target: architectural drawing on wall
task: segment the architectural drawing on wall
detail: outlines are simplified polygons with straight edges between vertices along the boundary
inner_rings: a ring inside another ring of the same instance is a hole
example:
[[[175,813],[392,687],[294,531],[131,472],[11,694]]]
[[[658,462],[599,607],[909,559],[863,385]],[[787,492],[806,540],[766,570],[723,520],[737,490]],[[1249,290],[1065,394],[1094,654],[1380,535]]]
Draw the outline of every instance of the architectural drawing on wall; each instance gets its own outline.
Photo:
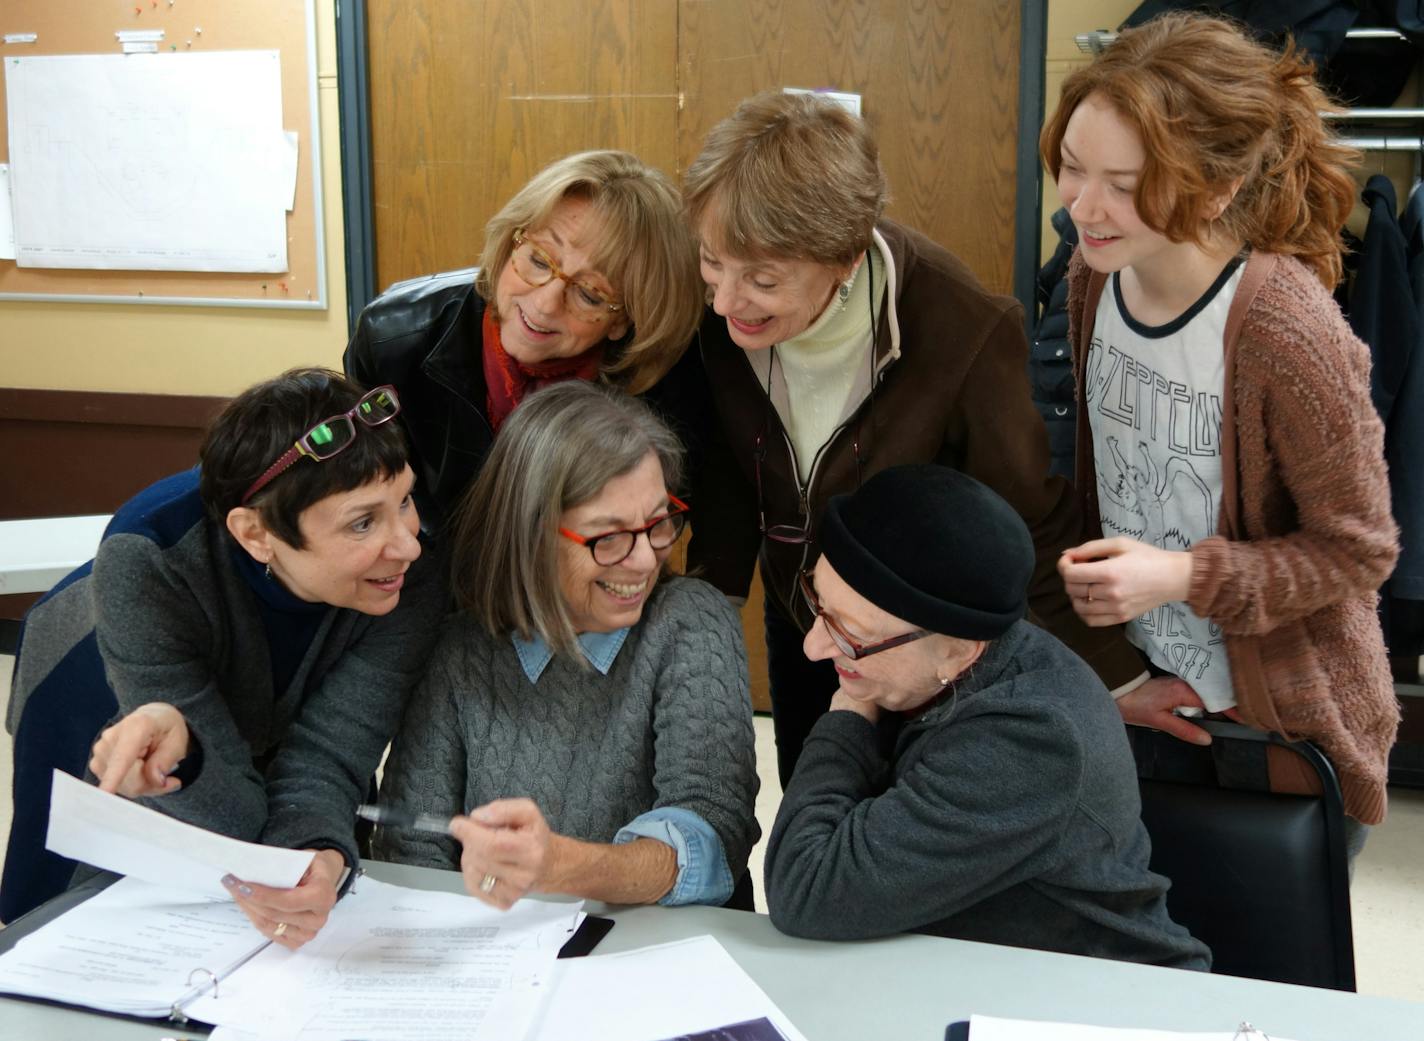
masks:
[[[279,273],[287,270],[286,210],[291,203],[295,167],[290,140],[283,134],[279,52],[254,50],[193,54],[5,57],[10,167],[17,261],[21,267]]]

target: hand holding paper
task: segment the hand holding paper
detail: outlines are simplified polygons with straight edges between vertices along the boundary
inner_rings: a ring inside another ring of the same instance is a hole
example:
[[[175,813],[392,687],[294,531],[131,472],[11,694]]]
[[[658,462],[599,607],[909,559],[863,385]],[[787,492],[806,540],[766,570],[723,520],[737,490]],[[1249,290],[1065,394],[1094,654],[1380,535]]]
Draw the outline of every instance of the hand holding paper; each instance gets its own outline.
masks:
[[[315,937],[327,921],[337,899],[339,885],[344,875],[346,864],[340,853],[331,849],[315,850],[311,866],[296,887],[287,889],[264,886],[227,875],[222,880],[240,907],[260,932],[290,950],[296,950]]]
[[[101,868],[170,887],[226,899],[233,895],[220,881],[228,873],[244,881],[287,890],[297,885],[312,863],[313,851],[296,851],[244,842],[198,828],[96,788],[57,770],[53,777],[50,816],[46,848],[56,853]]]

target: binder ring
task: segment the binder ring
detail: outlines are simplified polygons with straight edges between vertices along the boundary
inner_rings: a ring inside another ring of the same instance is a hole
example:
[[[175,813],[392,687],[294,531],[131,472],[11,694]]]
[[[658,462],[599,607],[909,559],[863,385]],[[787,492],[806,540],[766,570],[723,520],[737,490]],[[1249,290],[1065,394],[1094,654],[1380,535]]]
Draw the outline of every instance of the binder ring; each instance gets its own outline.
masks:
[[[186,983],[191,987],[193,983],[193,977],[198,974],[202,974],[207,976],[210,982],[214,999],[218,997],[218,992],[219,978],[215,973],[208,969],[199,967],[194,969],[190,972]]]
[[[1248,1022],[1242,1021],[1239,1025],[1236,1032],[1233,1036],[1233,1041],[1272,1041],[1268,1035]]]

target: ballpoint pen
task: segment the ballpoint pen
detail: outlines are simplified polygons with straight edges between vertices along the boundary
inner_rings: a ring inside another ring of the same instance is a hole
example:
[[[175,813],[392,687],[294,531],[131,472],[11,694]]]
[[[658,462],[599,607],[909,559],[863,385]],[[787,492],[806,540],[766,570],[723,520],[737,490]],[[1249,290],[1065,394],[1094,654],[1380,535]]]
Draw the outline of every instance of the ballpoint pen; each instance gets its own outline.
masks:
[[[442,817],[427,813],[415,813],[395,808],[370,804],[362,804],[357,807],[356,816],[382,826],[403,830],[444,835],[451,835],[449,825],[450,817]]]

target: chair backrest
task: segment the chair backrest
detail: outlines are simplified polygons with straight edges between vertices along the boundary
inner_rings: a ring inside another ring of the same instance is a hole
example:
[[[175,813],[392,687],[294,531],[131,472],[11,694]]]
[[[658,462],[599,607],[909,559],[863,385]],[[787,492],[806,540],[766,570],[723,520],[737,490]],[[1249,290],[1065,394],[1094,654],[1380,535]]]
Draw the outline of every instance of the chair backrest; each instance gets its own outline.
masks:
[[[1214,740],[1210,747],[1193,746],[1158,731],[1128,727],[1139,774],[1143,820],[1152,841],[1151,869],[1172,880],[1167,902],[1171,917],[1212,948],[1214,972],[1283,982],[1354,991],[1355,972],[1343,808],[1338,783],[1330,763],[1312,744],[1294,743],[1232,723],[1204,721]],[[1271,777],[1281,773],[1267,757],[1296,756],[1319,781],[1319,795],[1282,794],[1271,790]]]

